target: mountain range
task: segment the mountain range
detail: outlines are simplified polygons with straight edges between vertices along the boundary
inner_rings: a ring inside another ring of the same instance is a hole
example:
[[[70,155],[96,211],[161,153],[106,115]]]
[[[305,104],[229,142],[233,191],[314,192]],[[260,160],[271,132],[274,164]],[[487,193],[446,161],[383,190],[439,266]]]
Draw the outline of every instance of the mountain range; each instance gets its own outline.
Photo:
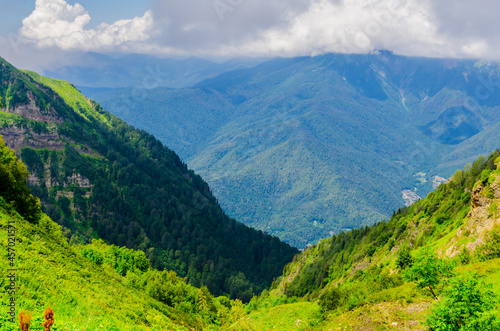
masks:
[[[85,87],[85,92],[94,92],[105,90],[110,90],[115,88],[134,87],[151,89],[157,87],[177,88],[190,86],[206,79],[215,77],[225,72],[254,66],[267,60],[263,58],[236,58],[221,62],[215,62],[198,58],[177,59],[169,58],[160,58],[148,55],[138,54],[131,54],[123,56],[112,56],[92,52],[88,53],[73,53],[73,60],[71,65],[58,66],[57,68],[45,70],[44,74],[50,77],[71,82],[75,85]]]
[[[40,211],[39,200],[29,194],[27,168],[0,138],[0,237],[10,249],[9,257],[0,259],[1,270],[9,270],[9,281],[0,281],[0,299],[11,304],[0,306],[0,331],[17,330],[17,320],[32,330],[42,330],[42,323],[52,330],[68,330],[86,328],[112,330],[321,330],[334,329],[377,330],[459,330],[465,326],[472,330],[498,330],[500,326],[498,299],[500,295],[500,253],[498,249],[500,241],[499,205],[500,197],[500,151],[479,159],[462,171],[457,171],[452,180],[440,186],[426,198],[409,207],[400,208],[389,221],[339,234],[324,240],[295,256],[272,285],[245,305],[240,300],[231,300],[225,296],[215,297],[204,286],[196,289],[173,271],[153,269],[144,252],[107,244],[101,240],[93,240],[91,244],[69,244],[63,228]]]
[[[24,327],[33,330],[70,330],[83,328],[113,330],[315,330],[339,329],[370,330],[498,330],[500,326],[500,216],[500,149],[471,162],[423,199],[394,211],[390,219],[336,234],[310,246],[302,254],[276,238],[248,228],[225,215],[205,182],[182,162],[177,155],[147,133],[131,127],[79,93],[70,83],[44,77],[32,72],[18,70],[0,58],[0,133],[0,244],[7,253],[0,261],[0,269],[10,271],[7,279],[0,280],[0,300],[9,304],[0,306],[0,330],[9,331]],[[469,131],[474,122],[464,121],[464,110],[453,107],[454,116],[443,119],[449,131],[462,133],[460,144],[456,135],[448,135],[443,145],[457,146],[469,139],[487,139],[494,134],[485,127]],[[438,125],[421,128],[428,136]],[[423,185],[424,174],[417,174],[417,181]],[[461,158],[466,149],[454,149]]]
[[[130,87],[105,91],[86,91],[87,95],[132,125],[152,133],[165,144],[177,152],[187,165],[206,179],[225,212],[246,224],[276,236],[293,245],[300,248],[336,233],[388,219],[395,210],[405,203],[409,205],[424,197],[469,162],[495,149],[500,143],[500,113],[497,105],[500,100],[498,64],[485,61],[401,57],[385,51],[364,55],[329,54],[311,57],[273,59],[248,68],[232,70],[183,88],[144,88]]]

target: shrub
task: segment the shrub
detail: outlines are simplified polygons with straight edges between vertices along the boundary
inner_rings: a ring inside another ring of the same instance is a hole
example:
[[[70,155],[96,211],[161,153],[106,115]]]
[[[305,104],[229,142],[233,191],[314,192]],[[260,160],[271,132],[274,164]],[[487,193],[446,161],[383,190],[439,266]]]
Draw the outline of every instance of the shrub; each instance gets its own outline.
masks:
[[[339,287],[331,287],[329,288],[324,290],[324,292],[320,295],[319,300],[319,305],[321,309],[322,312],[324,312],[336,309],[340,304],[341,300],[342,297],[341,292],[338,288]]]
[[[445,290],[442,301],[435,307],[426,322],[429,330],[436,331],[475,331],[500,330],[500,320],[488,310],[493,310],[496,302],[496,298],[493,292],[489,290],[477,280],[477,275],[468,275],[450,280],[450,286]]]
[[[398,255],[396,260],[396,264],[397,266],[400,270],[404,270],[409,267],[413,266],[413,260],[409,247],[405,246],[398,251]]]
[[[471,255],[469,251],[464,247],[461,252],[457,256],[460,263],[460,264],[465,265],[469,264],[471,261]]]
[[[425,246],[415,258],[413,265],[405,271],[405,279],[408,281],[413,281],[417,283],[417,287],[422,289],[427,288],[435,299],[438,300],[434,290],[441,283],[454,275],[452,270],[453,268],[451,261],[438,258],[437,254],[433,252],[430,248]]]
[[[102,265],[103,261],[103,255],[99,252],[98,251],[91,248],[85,248],[81,251],[81,255],[91,261],[95,264],[98,265]]]
[[[491,231],[485,236],[484,244],[478,247],[476,251],[476,254],[479,260],[484,261],[494,259],[500,257],[500,225],[495,225]]]

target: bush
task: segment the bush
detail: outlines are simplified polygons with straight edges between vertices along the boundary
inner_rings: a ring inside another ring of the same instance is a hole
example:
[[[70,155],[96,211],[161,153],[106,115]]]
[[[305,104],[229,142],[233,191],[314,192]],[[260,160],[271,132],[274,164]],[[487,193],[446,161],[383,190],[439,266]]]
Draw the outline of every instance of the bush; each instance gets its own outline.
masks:
[[[500,257],[500,225],[495,225],[491,231],[485,236],[484,244],[478,247],[476,251],[477,258],[481,261],[486,261]]]
[[[429,247],[424,247],[416,257],[414,262],[411,268],[407,269],[405,273],[405,279],[408,281],[413,281],[417,283],[417,287],[422,289],[427,288],[435,299],[438,300],[434,290],[441,283],[454,275],[452,270],[453,268],[451,261],[438,258],[437,254],[432,251]]]
[[[467,275],[469,276],[458,277],[450,281],[450,285],[445,291],[442,299],[425,322],[431,331],[475,331],[500,330],[500,320],[488,310],[493,310],[496,302],[496,298],[493,292],[489,290],[477,280],[477,275]]]
[[[339,287],[331,287],[329,288],[324,290],[324,292],[320,295],[319,300],[319,305],[321,309],[322,312],[324,312],[336,309],[340,304],[341,300],[342,297],[341,292],[338,288]]]
[[[410,249],[406,246],[405,246],[398,251],[398,255],[396,260],[396,264],[397,266],[400,270],[404,270],[409,267],[413,266],[413,259],[411,255]]]
[[[471,255],[469,251],[464,247],[461,252],[457,255],[457,257],[461,265],[466,265],[470,263],[471,261]]]
[[[86,258],[92,262],[97,265],[102,265],[103,261],[103,255],[99,252],[91,248],[85,248],[81,251],[81,255]]]
[[[5,145],[4,141],[0,137],[0,195],[5,198],[5,200],[13,206],[18,213],[31,223],[37,224],[42,214],[39,199],[33,196],[30,190],[27,186],[28,176],[29,175],[26,167],[17,157],[13,151]]]

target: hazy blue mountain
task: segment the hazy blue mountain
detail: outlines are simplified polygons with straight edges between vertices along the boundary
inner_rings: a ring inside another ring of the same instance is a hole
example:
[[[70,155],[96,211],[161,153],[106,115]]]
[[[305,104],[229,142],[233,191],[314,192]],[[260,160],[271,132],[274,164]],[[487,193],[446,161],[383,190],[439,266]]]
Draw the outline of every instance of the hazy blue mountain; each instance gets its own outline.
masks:
[[[114,57],[96,53],[85,53],[76,55],[73,64],[60,67],[45,72],[46,75],[57,79],[70,81],[75,85],[81,87],[82,92],[87,88],[113,88],[136,87],[149,89],[159,87],[183,87],[190,86],[205,79],[213,77],[230,70],[254,66],[265,60],[261,59],[240,58],[221,63],[217,63],[197,58],[190,58],[181,60],[169,58],[158,58],[150,55],[134,54],[118,57]]]
[[[189,88],[121,89],[89,95],[110,111],[125,119],[128,123],[151,132],[172,149],[209,183],[227,213],[254,227],[276,234],[286,241],[300,247],[341,230],[374,223],[390,216],[393,210],[422,197],[468,162],[497,148],[500,143],[500,115],[499,66],[485,61],[414,58],[400,57],[387,52],[369,55],[334,55],[271,60],[251,68],[230,71],[198,83]]]

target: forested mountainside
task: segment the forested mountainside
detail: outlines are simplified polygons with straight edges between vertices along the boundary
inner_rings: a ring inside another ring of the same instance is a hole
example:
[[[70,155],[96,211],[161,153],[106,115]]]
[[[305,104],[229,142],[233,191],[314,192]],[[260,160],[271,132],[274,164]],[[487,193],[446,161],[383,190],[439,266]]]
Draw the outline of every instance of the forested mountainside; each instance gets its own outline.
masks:
[[[254,298],[247,307],[250,314],[239,321],[243,330],[252,328],[245,326],[251,321],[253,329],[285,330],[292,328],[311,330],[341,329],[346,330],[430,330],[437,331],[454,330],[500,330],[500,150],[471,164],[462,171],[457,171],[449,182],[440,186],[426,198],[409,207],[400,208],[388,221],[342,233],[321,241],[296,257],[293,262],[285,267],[283,276],[279,278],[272,290]]]
[[[224,329],[246,314],[240,300],[233,301],[225,297],[214,297],[204,286],[199,289],[187,284],[185,278],[178,277],[175,272],[166,270],[160,272],[152,268],[144,252],[106,244],[101,240],[94,240],[90,245],[70,245],[64,235],[61,227],[40,211],[39,201],[29,193],[27,168],[5,144],[0,137],[0,247],[3,253],[0,262],[0,270],[7,272],[0,282],[0,331],[10,331],[19,330],[20,314],[30,330],[97,330],[201,330],[215,328]],[[49,318],[44,317],[46,311],[52,312]],[[47,329],[40,324],[48,322]]]
[[[300,267],[296,277],[292,277],[285,282],[288,294],[301,296],[312,293],[322,288],[329,282],[339,280],[354,271],[379,263],[383,260],[393,262],[389,257],[395,257],[399,251],[406,247],[413,249],[438,242],[441,255],[454,256],[466,248],[470,250],[484,241],[484,231],[491,230],[493,224],[499,222],[497,200],[500,196],[500,171],[496,169],[499,162],[500,150],[487,158],[481,158],[463,171],[457,171],[448,183],[443,184],[426,198],[409,207],[400,208],[388,222],[381,222],[369,227],[364,227],[339,234],[324,240],[301,255],[300,262],[308,261],[308,257],[314,256],[314,258]],[[292,270],[302,263],[291,263],[285,270]],[[479,218],[479,208],[490,210]],[[290,275],[285,272],[284,278]]]
[[[0,131],[7,145],[15,149],[27,165],[30,172],[29,185],[35,195],[40,198],[44,212],[63,227],[64,234],[73,243],[87,243],[93,238],[100,238],[111,244],[143,250],[154,268],[173,270],[194,286],[206,285],[214,295],[228,294],[233,298],[247,300],[267,286],[279,275],[283,267],[298,251],[276,238],[248,227],[225,215],[205,182],[182,162],[177,155],[148,133],[135,129],[82,95],[69,83],[46,78],[31,72],[21,72],[2,59],[0,63],[0,93],[4,106],[0,112]]]
[[[270,60],[252,68],[231,71],[184,89],[148,88],[129,88],[91,95],[111,112],[118,114],[128,122],[153,134],[179,153],[180,157],[208,182],[226,212],[244,223],[276,235],[299,248],[341,231],[373,224],[389,218],[393,210],[422,198],[464,165],[500,146],[499,66],[485,61],[414,58],[397,56],[387,52],[365,55],[328,54],[321,56]]]

